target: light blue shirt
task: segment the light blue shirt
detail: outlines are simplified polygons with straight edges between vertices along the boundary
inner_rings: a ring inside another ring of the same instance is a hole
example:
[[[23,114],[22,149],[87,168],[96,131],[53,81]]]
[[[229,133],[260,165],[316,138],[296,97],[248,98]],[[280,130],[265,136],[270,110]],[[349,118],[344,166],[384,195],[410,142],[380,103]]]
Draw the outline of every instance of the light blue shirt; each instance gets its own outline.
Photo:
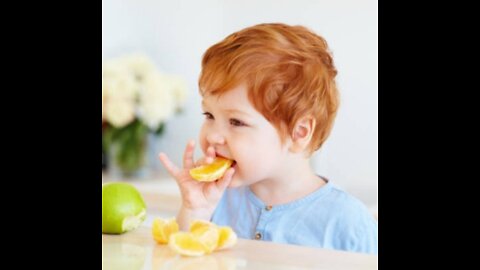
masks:
[[[258,239],[268,241],[314,247],[375,254],[378,252],[378,226],[377,222],[362,202],[329,182],[314,192],[300,199],[285,204],[268,207],[251,191],[249,187],[230,188],[226,190],[212,217],[214,223],[223,226],[230,226],[240,238],[251,239]]]

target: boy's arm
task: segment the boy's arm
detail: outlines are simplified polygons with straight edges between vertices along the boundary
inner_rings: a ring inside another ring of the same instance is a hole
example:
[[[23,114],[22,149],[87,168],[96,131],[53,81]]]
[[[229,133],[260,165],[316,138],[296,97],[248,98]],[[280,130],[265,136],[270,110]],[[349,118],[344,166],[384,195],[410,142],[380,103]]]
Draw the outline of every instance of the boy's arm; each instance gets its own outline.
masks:
[[[193,160],[193,155],[195,143],[192,141],[187,144],[184,155],[184,164],[183,168],[179,168],[174,164],[170,160],[164,153],[160,153],[159,158],[169,173],[176,181],[179,187],[182,199],[182,205],[176,217],[180,230],[188,231],[190,222],[196,219],[209,221],[225,190],[231,181],[235,170],[234,168],[229,168],[225,173],[221,179],[213,182],[199,182],[190,177],[189,170],[193,168],[195,164]],[[216,155],[213,147],[209,147],[206,158],[210,158],[210,163]]]
[[[183,231],[188,231],[190,223],[194,220],[204,220],[209,221],[211,218],[213,214],[213,210],[202,209],[192,210],[187,208],[182,205],[176,217],[177,222],[179,226],[179,229]]]
[[[194,220],[201,220],[210,221],[217,206],[221,199],[225,190],[231,181],[235,171],[233,168],[229,168],[222,178],[214,182],[205,183],[203,188],[204,194],[208,194],[206,200],[207,204],[201,204],[202,206],[196,205],[196,198],[188,198],[188,192],[182,193],[182,203],[179,211],[176,217],[177,222],[179,225],[180,230],[185,231],[189,230],[190,223]]]

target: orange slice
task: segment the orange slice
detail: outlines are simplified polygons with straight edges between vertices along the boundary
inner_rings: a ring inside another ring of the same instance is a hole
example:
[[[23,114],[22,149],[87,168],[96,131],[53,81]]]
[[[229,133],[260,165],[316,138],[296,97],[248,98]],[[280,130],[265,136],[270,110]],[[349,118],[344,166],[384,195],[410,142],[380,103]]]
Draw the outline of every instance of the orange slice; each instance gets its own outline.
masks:
[[[156,218],[153,222],[152,230],[152,234],[155,241],[160,244],[167,244],[169,240],[170,235],[171,235],[179,231],[179,227],[177,223],[175,218],[166,219]]]
[[[196,180],[202,182],[209,182],[214,181],[222,177],[228,168],[232,165],[233,161],[231,160],[219,157],[216,157],[212,163],[207,165],[202,165],[198,167],[191,169],[190,172],[191,177]]]
[[[233,246],[237,243],[237,236],[231,227],[227,226],[219,226],[211,222],[203,220],[193,220],[190,225],[189,231],[198,235],[205,234],[202,239],[202,241],[208,243],[209,247],[215,246],[215,250],[225,249],[229,248]],[[213,241],[213,239],[217,239],[216,245],[208,242],[209,241]],[[213,236],[213,231],[217,231],[218,237]],[[216,230],[212,230],[213,227]]]
[[[178,232],[171,235],[168,244],[171,249],[178,253],[182,255],[189,256],[201,256],[205,254],[207,250],[204,244],[193,234],[189,232]]]
[[[223,226],[219,227],[219,237],[217,247],[216,249],[219,250],[226,249],[231,247],[237,243],[237,236],[235,232],[233,231],[231,227],[226,226]]]
[[[203,227],[190,232],[192,234],[204,245],[206,253],[210,253],[214,251],[217,247],[219,240],[219,231],[217,227],[215,226],[211,226],[213,227]]]
[[[188,232],[179,231],[179,228],[175,218],[166,219],[156,218],[153,223],[152,232],[155,241],[161,244],[168,244],[171,250],[172,250],[179,254],[186,256],[200,256],[211,253],[217,250],[229,248],[236,244],[237,240],[237,236],[230,226],[219,226],[211,222],[203,220],[194,220],[191,224]]]
[[[196,219],[198,220],[193,220],[190,224],[189,231],[192,232],[198,229],[200,229],[206,227],[214,227],[218,226],[213,223],[205,220]]]

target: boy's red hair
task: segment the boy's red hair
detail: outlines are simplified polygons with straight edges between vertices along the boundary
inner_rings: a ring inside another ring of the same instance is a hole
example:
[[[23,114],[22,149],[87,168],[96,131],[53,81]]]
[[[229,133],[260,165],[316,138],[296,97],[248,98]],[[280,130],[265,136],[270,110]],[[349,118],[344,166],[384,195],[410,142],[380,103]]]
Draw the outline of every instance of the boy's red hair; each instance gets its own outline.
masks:
[[[205,52],[202,62],[202,70],[199,80],[199,87],[202,95],[208,94],[219,95],[243,83],[247,85],[249,99],[255,108],[270,122],[276,127],[282,140],[291,135],[296,122],[303,116],[311,115],[315,118],[316,124],[312,138],[308,148],[309,153],[319,149],[327,138],[332,128],[339,102],[338,91],[334,80],[337,72],[325,40],[302,26],[290,26],[283,24],[259,24],[239,31],[228,36],[222,41],[212,46]]]

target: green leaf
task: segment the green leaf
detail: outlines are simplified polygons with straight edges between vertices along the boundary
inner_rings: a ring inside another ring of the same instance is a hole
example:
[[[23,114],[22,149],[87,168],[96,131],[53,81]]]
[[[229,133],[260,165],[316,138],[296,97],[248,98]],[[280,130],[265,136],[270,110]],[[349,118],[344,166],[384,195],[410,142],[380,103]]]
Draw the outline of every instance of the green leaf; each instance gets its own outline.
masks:
[[[126,172],[130,172],[134,171],[138,169],[143,165],[146,148],[146,143],[148,132],[148,128],[138,120],[136,120],[131,123],[123,128],[116,131],[116,138],[115,143],[117,147],[117,151],[116,155],[115,160],[120,168]]]
[[[176,114],[183,114],[185,110],[184,109],[183,107],[177,107],[175,111]]]
[[[108,153],[109,153],[111,144],[112,144],[114,136],[115,130],[113,126],[109,125],[106,127],[105,127],[102,133],[102,146],[105,152]]]
[[[108,157],[115,162],[126,173],[135,171],[142,167],[145,161],[145,154],[147,146],[147,137],[150,132],[158,136],[164,133],[166,124],[162,123],[154,130],[150,130],[149,127],[142,123],[139,119],[136,119],[126,126],[119,128],[109,125],[105,127],[102,136],[102,144],[108,156],[115,155],[112,157]]]
[[[161,123],[158,128],[154,131],[154,134],[158,136],[162,134],[163,134],[165,126],[164,123]]]

